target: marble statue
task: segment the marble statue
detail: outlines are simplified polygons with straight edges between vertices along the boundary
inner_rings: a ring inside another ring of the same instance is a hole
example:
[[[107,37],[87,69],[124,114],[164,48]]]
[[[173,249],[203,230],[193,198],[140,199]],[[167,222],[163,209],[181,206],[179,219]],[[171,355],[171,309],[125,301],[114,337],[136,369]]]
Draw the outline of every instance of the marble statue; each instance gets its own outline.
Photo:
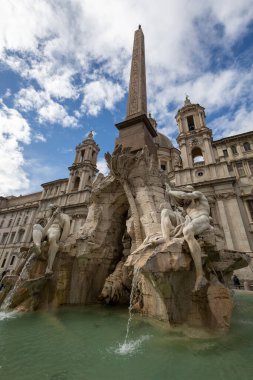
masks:
[[[172,205],[168,202],[164,203],[162,203],[160,207],[161,209],[161,227],[162,233],[164,240],[166,243],[170,242],[172,237],[176,237],[180,234],[181,228],[185,220],[183,214],[174,206],[170,206]]]
[[[61,208],[51,203],[48,210],[49,218],[48,222],[44,228],[38,224],[33,225],[33,241],[39,255],[41,251],[41,244],[46,238],[49,244],[48,257],[48,261],[46,270],[46,274],[49,275],[53,274],[52,269],[56,254],[57,254],[60,244],[64,242],[69,235],[70,227],[70,220],[69,216],[61,211]]]
[[[196,280],[194,289],[195,291],[199,290],[202,286],[206,285],[207,281],[204,275],[202,264],[201,255],[201,249],[199,244],[195,237],[196,235],[200,234],[205,231],[213,228],[210,224],[210,209],[208,201],[204,194],[198,191],[194,191],[194,188],[191,186],[186,186],[183,191],[175,190],[171,190],[170,186],[166,183],[166,190],[167,194],[175,199],[181,205],[182,205],[186,213],[185,220],[182,226],[182,232],[184,238],[188,244],[190,251],[192,257],[195,265],[196,273]]]

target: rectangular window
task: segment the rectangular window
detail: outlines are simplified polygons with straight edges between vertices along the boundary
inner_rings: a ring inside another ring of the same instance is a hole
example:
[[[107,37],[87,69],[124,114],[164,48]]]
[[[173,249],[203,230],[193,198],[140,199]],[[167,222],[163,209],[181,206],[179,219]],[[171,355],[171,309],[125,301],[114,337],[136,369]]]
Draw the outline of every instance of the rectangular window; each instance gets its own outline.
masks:
[[[231,164],[227,164],[227,167],[230,175],[234,175],[234,173],[233,166]]]
[[[224,151],[223,149],[223,154],[225,158],[228,157],[228,152],[226,148]]]
[[[15,259],[16,258],[14,254],[11,259],[10,266],[14,265]]]
[[[240,177],[246,176],[245,175],[245,171],[243,165],[243,163],[236,163],[237,170]]]
[[[166,171],[167,167],[167,165],[166,161],[161,161],[161,162],[160,166],[161,170]]]
[[[188,115],[187,120],[189,131],[191,131],[195,129],[194,119],[192,115],[190,116],[189,117]]]
[[[249,166],[251,174],[253,175],[253,159],[252,159],[248,161]]]
[[[9,240],[9,243],[13,243],[16,232],[12,232]]]
[[[1,268],[4,268],[5,264],[6,264],[7,258],[9,252],[5,252],[3,262],[2,260]]]
[[[231,148],[231,150],[233,154],[234,155],[238,154],[237,149],[235,145],[232,145]]]
[[[5,258],[2,263],[1,268],[4,268],[6,262],[6,258]]]
[[[243,142],[244,151],[246,152],[251,151],[251,147],[249,142],[245,142],[244,144]]]
[[[249,211],[251,218],[252,222],[253,220],[253,200],[248,200],[247,202]]]
[[[18,235],[18,242],[23,242],[23,239],[25,231],[26,230],[23,229],[19,230]]]
[[[8,234],[9,233],[4,233],[2,237],[1,244],[5,244],[7,240]]]

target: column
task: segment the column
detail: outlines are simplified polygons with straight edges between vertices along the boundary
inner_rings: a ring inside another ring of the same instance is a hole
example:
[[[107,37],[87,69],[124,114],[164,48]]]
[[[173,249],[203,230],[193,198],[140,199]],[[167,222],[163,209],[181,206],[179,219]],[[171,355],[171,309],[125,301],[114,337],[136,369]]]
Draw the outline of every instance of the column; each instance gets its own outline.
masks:
[[[223,200],[218,200],[218,211],[219,209],[221,223],[224,231],[226,243],[228,249],[235,249],[232,236],[230,232],[230,228],[227,216],[226,210],[224,206]]]

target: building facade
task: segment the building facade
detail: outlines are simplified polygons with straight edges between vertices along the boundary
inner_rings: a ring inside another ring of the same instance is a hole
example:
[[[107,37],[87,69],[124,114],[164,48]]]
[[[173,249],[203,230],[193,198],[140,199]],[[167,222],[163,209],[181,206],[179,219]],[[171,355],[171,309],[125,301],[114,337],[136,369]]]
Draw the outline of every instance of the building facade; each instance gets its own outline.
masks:
[[[92,132],[90,132],[87,139],[76,147],[76,153],[74,162],[69,168],[69,178],[59,179],[47,183],[41,184],[44,191],[17,197],[0,197],[0,274],[5,271],[14,269],[18,262],[18,254],[22,248],[30,245],[32,240],[32,228],[35,223],[46,224],[46,211],[49,205],[53,203],[61,207],[71,217],[71,234],[77,232],[86,219],[92,184],[98,170],[96,166],[99,149],[98,145],[94,141]]]
[[[211,215],[215,224],[222,228],[228,248],[248,252],[253,251],[253,138],[253,132],[244,133],[239,135],[229,137],[214,141],[212,137],[212,131],[206,125],[204,108],[197,104],[191,104],[190,100],[187,98],[183,107],[177,112],[176,119],[178,125],[179,133],[177,140],[181,154],[181,166],[175,170],[175,182],[176,186],[191,184],[198,190],[202,191],[208,198],[211,208]]]

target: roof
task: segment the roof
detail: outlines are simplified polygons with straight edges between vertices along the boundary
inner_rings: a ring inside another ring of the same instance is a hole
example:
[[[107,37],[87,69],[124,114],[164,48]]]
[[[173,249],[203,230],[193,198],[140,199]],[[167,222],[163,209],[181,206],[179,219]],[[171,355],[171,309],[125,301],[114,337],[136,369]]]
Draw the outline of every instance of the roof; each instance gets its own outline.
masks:
[[[68,181],[68,178],[63,178],[65,179],[59,179],[48,182],[41,184],[42,187],[52,185],[59,183],[66,182]]]
[[[247,137],[252,137],[253,135],[253,131],[249,131],[251,132],[247,132],[239,134],[226,137],[216,140],[213,141],[213,144],[225,143],[227,141],[232,140],[243,139]]]
[[[173,145],[169,138],[163,134],[159,132],[157,132],[158,136],[154,138],[155,143],[158,144],[159,148],[165,148],[169,149],[173,148]]]

